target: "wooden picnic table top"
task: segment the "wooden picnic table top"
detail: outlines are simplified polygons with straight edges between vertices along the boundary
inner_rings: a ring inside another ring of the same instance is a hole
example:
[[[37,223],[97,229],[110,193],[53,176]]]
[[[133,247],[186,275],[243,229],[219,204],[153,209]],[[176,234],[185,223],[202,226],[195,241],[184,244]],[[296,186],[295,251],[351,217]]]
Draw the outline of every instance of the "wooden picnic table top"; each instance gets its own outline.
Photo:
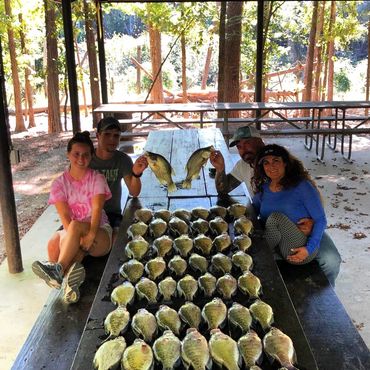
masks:
[[[218,103],[196,103],[150,104],[134,104],[114,103],[102,104],[94,109],[94,113],[149,113],[180,112],[201,112],[224,111],[247,110],[255,111],[258,110],[282,110],[305,109],[321,109],[332,108],[337,109],[360,108],[370,108],[370,101],[311,101],[309,102],[267,102],[233,103],[220,102]]]
[[[297,368],[311,370],[317,369],[332,370],[346,369],[353,364],[357,368],[369,368],[370,355],[368,350],[325,277],[317,266],[310,267],[294,266],[293,271],[280,265],[280,270],[264,240],[257,235],[253,237],[253,245],[249,251],[254,261],[253,271],[261,280],[263,291],[262,299],[271,305],[274,311],[276,325],[292,338],[297,354],[298,361]],[[235,201],[250,204],[244,188],[240,188],[233,197],[218,198],[214,195],[215,191],[210,185],[214,180],[209,178],[206,170],[202,172],[200,179],[193,181],[193,188],[188,190],[180,189],[173,193],[167,193],[166,189],[160,186],[150,170],[145,170],[143,177],[143,187],[141,197],[132,199],[126,205],[118,237],[109,257],[71,368],[77,370],[90,369],[94,355],[98,347],[107,336],[104,332],[104,320],[108,313],[115,309],[109,298],[113,289],[124,281],[118,272],[121,265],[127,258],[124,252],[124,247],[128,241],[127,229],[133,221],[135,211],[143,207],[155,210],[163,208],[171,210],[182,208],[190,210],[195,207],[200,206],[208,208],[216,204],[226,206]],[[177,179],[184,179],[183,168],[191,151],[209,143],[221,134],[217,129],[200,129],[196,130],[176,130],[151,133],[146,146],[146,150],[157,151],[166,156],[179,173]],[[154,314],[161,303],[149,305],[145,302],[136,302],[128,308],[132,316],[139,307],[145,307]],[[247,298],[239,293],[232,300],[248,305]],[[130,345],[134,338],[133,332],[129,329],[123,336]],[[270,364],[265,357],[262,369],[277,369],[276,364]],[[172,303],[177,310],[184,301],[178,299]],[[315,277],[311,280],[307,277],[308,271],[313,271]],[[280,271],[287,279],[286,286]],[[233,235],[232,223],[230,225],[230,235]]]

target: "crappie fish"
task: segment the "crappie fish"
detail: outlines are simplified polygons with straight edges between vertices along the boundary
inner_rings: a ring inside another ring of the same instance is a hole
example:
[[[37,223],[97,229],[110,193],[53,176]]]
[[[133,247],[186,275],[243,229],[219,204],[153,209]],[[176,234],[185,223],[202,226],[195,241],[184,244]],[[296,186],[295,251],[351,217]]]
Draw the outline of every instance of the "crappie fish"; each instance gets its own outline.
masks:
[[[145,342],[150,343],[157,332],[157,322],[155,316],[144,308],[140,308],[132,318],[131,327],[133,331],[137,337],[141,337]]]
[[[259,278],[251,272],[249,271],[245,271],[238,279],[238,285],[241,291],[245,294],[249,295],[250,298],[258,298],[261,293],[262,286]]]
[[[149,303],[157,303],[158,288],[155,282],[145,277],[143,277],[136,283],[135,288],[137,295],[141,298],[146,298]]]
[[[194,247],[201,251],[203,255],[209,255],[211,251],[212,247],[212,239],[207,236],[203,234],[201,234],[196,237],[193,239]]]
[[[232,269],[232,262],[230,258],[224,254],[220,253],[218,253],[213,256],[212,255],[211,261],[212,269],[216,269],[214,270],[224,273],[222,274],[230,273]]]
[[[142,208],[135,211],[134,218],[136,220],[138,220],[146,224],[148,224],[151,220],[153,216],[153,213],[151,209],[146,208]]]
[[[191,228],[195,234],[203,234],[207,233],[209,229],[209,225],[207,221],[201,218],[199,218],[192,222],[191,223]]]
[[[226,208],[222,206],[216,205],[217,206],[212,206],[210,209],[210,213],[211,217],[215,218],[216,217],[221,217],[223,220],[227,215],[227,210]]]
[[[213,361],[228,370],[239,370],[241,363],[241,358],[238,349],[237,343],[229,336],[223,333],[222,333],[220,329],[212,329],[211,332],[211,336],[209,342],[209,350]]]
[[[163,220],[160,218],[156,218],[150,222],[149,227],[151,234],[154,238],[158,238],[164,234],[166,232],[167,228],[167,223]]]
[[[187,264],[186,260],[181,257],[177,255],[176,255],[169,261],[168,266],[168,268],[175,273],[175,275],[179,277],[184,275],[185,272],[187,268]]]
[[[287,335],[277,328],[273,327],[263,338],[263,346],[266,353],[274,359],[276,359],[281,365],[289,370],[297,369],[293,364],[297,362],[295,350],[291,338]]]
[[[273,322],[274,321],[273,310],[270,305],[261,300],[257,299],[254,303],[250,305],[249,309],[251,313],[253,318],[258,322],[259,322],[261,326],[264,331],[268,330]]]
[[[134,298],[135,292],[135,288],[130,281],[126,281],[114,288],[111,294],[111,302],[119,306],[125,306],[132,302]]]
[[[183,322],[187,324],[190,328],[194,328],[198,329],[201,321],[201,311],[199,307],[193,303],[191,302],[187,302],[179,308],[179,315]]]
[[[249,236],[244,234],[236,235],[233,241],[233,245],[237,247],[240,251],[246,252],[251,246],[252,245],[252,241]]]
[[[198,284],[199,288],[204,292],[205,297],[211,297],[215,291],[216,289],[216,284],[217,280],[215,276],[208,272],[206,272],[206,273],[198,278]]]
[[[202,219],[207,220],[209,216],[210,212],[208,209],[201,207],[194,207],[191,211],[192,217],[195,219],[201,218]]]
[[[148,229],[148,225],[141,221],[140,221],[130,225],[127,231],[127,235],[132,239],[136,237],[137,236],[144,236],[146,233]]]
[[[244,234],[248,235],[252,232],[253,228],[253,224],[252,221],[245,216],[242,216],[240,217],[234,221],[234,229],[235,233],[240,234]]]
[[[229,226],[228,224],[223,218],[219,217],[215,217],[214,219],[209,222],[210,229],[211,229],[214,234],[219,235],[225,232],[228,232],[228,228]]]
[[[237,289],[237,282],[235,278],[231,275],[227,273],[226,274],[222,276],[217,280],[216,287],[217,291],[221,294],[224,299],[231,299],[232,297],[235,293]]]
[[[163,297],[163,301],[171,301],[171,298],[176,295],[177,287],[177,282],[171,277],[169,276],[159,282],[158,285],[159,292],[162,296]]]
[[[106,317],[104,321],[104,326],[106,334],[110,334],[109,335],[108,339],[112,338],[117,337],[125,330],[128,324],[130,319],[130,315],[127,309],[123,306],[118,306],[115,310],[109,313]]]
[[[154,355],[158,362],[161,363],[163,370],[170,370],[174,369],[180,360],[181,352],[181,342],[170,330],[166,330],[161,337],[156,339],[153,345],[153,349]]]
[[[174,248],[181,256],[186,258],[193,248],[193,241],[188,235],[184,234],[174,239]]]
[[[173,239],[166,235],[162,235],[161,237],[157,238],[153,241],[153,245],[154,249],[156,252],[157,256],[161,257],[165,257],[172,249],[173,245]]]
[[[171,330],[174,334],[178,336],[180,332],[181,325],[181,321],[179,316],[176,310],[173,309],[166,305],[161,305],[159,309],[155,314],[158,326],[163,330]]]
[[[252,257],[248,254],[242,251],[237,251],[239,252],[234,253],[232,257],[232,261],[235,266],[237,267],[243,272],[250,270],[253,266],[253,261]]]
[[[188,210],[184,208],[179,208],[177,209],[172,212],[173,216],[177,217],[188,223],[191,219],[191,212]]]
[[[207,272],[208,266],[208,261],[205,257],[200,255],[196,253],[192,253],[190,257],[189,258],[189,264],[194,270],[198,270],[199,271],[203,274]]]
[[[236,219],[246,214],[247,208],[246,206],[240,203],[234,203],[227,208],[228,213],[232,218]]]
[[[181,348],[181,356],[185,369],[189,369],[190,367],[194,370],[200,370],[211,369],[212,364],[207,341],[204,336],[199,333],[195,328],[189,328],[185,337],[182,341]]]
[[[180,218],[176,216],[172,216],[168,224],[170,229],[173,233],[174,235],[178,235],[187,234],[189,230],[189,226],[188,225],[185,221]]]
[[[121,364],[122,370],[151,370],[153,366],[154,362],[154,358],[152,350],[150,346],[141,339],[136,339],[132,345],[126,348],[122,358]]]
[[[164,220],[164,221],[168,223],[172,215],[171,211],[170,211],[167,209],[160,209],[154,212],[154,217],[156,218],[160,218]]]
[[[215,329],[223,325],[227,316],[227,308],[223,301],[219,298],[213,298],[213,300],[205,304],[202,310],[202,316],[208,325],[209,329]]]
[[[178,297],[179,296],[184,296],[185,300],[189,301],[193,301],[194,296],[197,292],[198,288],[197,280],[192,276],[188,274],[182,278],[178,281],[177,286]]]
[[[211,152],[215,150],[213,146],[210,146],[205,148],[201,148],[195,151],[189,158],[185,168],[187,172],[186,177],[182,184],[182,189],[190,189],[192,180],[198,179],[202,167],[206,164],[211,154]]]
[[[177,190],[176,186],[172,179],[175,174],[173,169],[168,161],[162,155],[155,153],[149,152],[145,152],[144,155],[147,158],[148,164],[160,183],[161,184],[167,186],[168,192],[173,192]]]
[[[94,369],[99,370],[107,370],[115,368],[120,362],[123,354],[126,348],[126,340],[121,336],[114,339],[104,342],[98,349],[94,356],[93,363]]]
[[[217,252],[222,252],[226,250],[231,244],[231,239],[228,233],[225,232],[215,237],[213,241],[213,245],[215,248]]]
[[[240,328],[243,334],[247,333],[250,329],[250,327],[252,323],[252,317],[250,313],[248,308],[236,302],[234,302],[232,306],[229,308],[228,313],[228,321],[232,326]]]
[[[162,258],[164,257],[157,257],[155,258],[150,260],[146,263],[145,268],[146,273],[148,278],[154,281],[162,275],[166,268],[166,264],[164,259]]]
[[[143,257],[147,252],[149,248],[149,243],[141,236],[137,236],[127,243],[125,249],[126,254],[129,258],[133,258],[139,260],[141,260]]]
[[[136,283],[142,276],[144,271],[144,265],[139,261],[135,259],[131,259],[130,261],[124,262],[122,266],[120,267],[119,272],[121,276],[127,279],[132,283]]]
[[[241,337],[240,337],[238,341],[238,345],[239,351],[242,357],[247,368],[252,368],[261,358],[263,350],[262,344],[261,340],[255,331],[251,330],[246,333]]]

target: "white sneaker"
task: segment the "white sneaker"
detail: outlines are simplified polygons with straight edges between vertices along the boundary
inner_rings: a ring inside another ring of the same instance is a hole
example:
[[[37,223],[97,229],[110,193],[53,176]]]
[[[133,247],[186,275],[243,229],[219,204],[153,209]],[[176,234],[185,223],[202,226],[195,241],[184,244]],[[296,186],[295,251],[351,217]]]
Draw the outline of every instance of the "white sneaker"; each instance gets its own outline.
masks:
[[[80,262],[75,262],[70,268],[68,272],[65,277],[64,296],[63,298],[65,302],[69,304],[78,302],[80,295],[79,288],[84,281],[86,276],[85,270],[83,266]]]

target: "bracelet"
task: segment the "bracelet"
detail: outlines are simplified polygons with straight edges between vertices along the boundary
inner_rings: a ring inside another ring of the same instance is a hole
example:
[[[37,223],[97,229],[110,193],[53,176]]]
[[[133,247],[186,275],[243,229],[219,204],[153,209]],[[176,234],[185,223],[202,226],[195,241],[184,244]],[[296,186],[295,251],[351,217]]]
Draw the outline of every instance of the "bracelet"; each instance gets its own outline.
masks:
[[[137,178],[140,178],[141,177],[143,173],[142,173],[138,175],[136,174],[132,171],[132,175]]]

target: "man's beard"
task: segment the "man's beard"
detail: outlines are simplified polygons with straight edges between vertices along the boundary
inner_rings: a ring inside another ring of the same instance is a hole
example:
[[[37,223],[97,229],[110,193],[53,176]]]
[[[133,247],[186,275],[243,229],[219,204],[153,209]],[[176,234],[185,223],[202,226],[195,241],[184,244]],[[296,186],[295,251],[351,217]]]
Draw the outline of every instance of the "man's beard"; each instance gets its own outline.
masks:
[[[247,152],[245,153],[244,153],[242,157],[243,161],[244,161],[250,165],[252,166],[254,162],[255,158],[255,153],[251,152]]]

